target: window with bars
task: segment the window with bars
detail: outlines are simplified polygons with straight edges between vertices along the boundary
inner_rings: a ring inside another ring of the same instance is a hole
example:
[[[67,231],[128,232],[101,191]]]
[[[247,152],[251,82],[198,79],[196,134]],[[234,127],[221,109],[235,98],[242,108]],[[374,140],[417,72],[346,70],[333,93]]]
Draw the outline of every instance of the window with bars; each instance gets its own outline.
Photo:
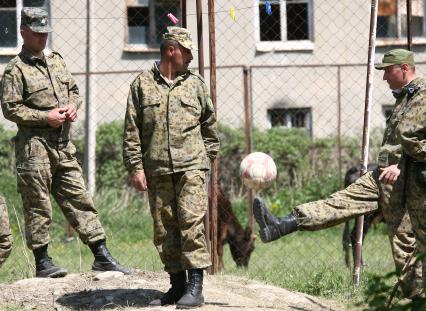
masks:
[[[167,13],[171,13],[178,18],[180,18],[180,0],[127,0],[127,44],[132,45],[140,45],[145,46],[158,47],[161,40],[161,36],[171,24],[167,17]]]
[[[379,0],[377,24],[377,37],[382,38],[403,38],[407,36],[407,9],[405,0]],[[413,37],[420,37],[425,35],[425,29],[424,10],[425,12],[424,0],[411,0],[412,22],[412,31]]]
[[[312,131],[312,117],[311,108],[275,108],[267,110],[267,115],[270,127],[276,127],[299,128],[305,128],[311,135]]]
[[[258,46],[271,46],[276,49],[282,46],[284,49],[294,47],[298,48],[303,47],[307,49],[312,48],[312,40],[313,36],[312,31],[313,27],[312,22],[313,18],[312,11],[312,0],[269,0],[268,3],[263,0],[258,1],[258,25],[257,29],[258,33]]]
[[[49,0],[0,0],[0,51],[10,49],[15,50],[22,44],[22,40],[19,34],[20,20],[20,16],[22,7],[43,7],[48,10]]]

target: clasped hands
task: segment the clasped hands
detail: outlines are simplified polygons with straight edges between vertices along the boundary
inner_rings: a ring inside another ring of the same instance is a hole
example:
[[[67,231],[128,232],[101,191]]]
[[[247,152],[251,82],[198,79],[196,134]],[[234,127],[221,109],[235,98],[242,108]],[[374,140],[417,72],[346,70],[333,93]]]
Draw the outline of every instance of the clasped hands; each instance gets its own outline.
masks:
[[[48,113],[48,119],[47,121],[50,127],[56,128],[60,127],[63,123],[67,121],[70,122],[74,122],[77,118],[77,109],[76,105],[72,104],[68,104],[68,105],[63,107],[51,109]]]

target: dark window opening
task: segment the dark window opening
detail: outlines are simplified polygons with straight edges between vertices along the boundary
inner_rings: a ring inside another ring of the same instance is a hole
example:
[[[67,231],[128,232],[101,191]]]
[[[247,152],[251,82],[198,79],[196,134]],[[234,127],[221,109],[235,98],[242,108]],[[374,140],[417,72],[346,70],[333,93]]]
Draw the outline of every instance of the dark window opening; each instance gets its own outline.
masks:
[[[0,0],[0,8],[16,8],[16,0]]]
[[[277,108],[275,109],[270,109],[267,111],[270,122],[271,127],[277,127],[298,128],[302,128],[306,129],[311,136],[312,126],[312,119],[311,108],[288,108],[290,109],[282,108]]]
[[[287,40],[305,40],[309,39],[309,24],[308,7],[308,3],[287,3],[287,15],[286,13],[287,19]]]
[[[23,2],[23,6],[26,7],[41,7],[45,6],[45,0],[24,0]]]
[[[259,4],[260,39],[262,41],[281,41],[281,22],[280,4],[271,4],[271,15],[268,15],[266,11],[266,6],[263,4]]]
[[[128,22],[128,26],[132,27],[143,26],[149,26],[149,8],[147,7],[128,7],[127,10]]]

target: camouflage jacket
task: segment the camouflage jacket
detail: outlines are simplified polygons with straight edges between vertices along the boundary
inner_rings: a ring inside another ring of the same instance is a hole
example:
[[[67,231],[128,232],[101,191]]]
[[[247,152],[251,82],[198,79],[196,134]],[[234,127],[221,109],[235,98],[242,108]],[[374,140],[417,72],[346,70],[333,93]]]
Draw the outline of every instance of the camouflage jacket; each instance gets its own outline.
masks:
[[[406,154],[415,162],[421,162],[426,163],[426,82],[422,79],[417,79],[418,83],[415,84],[412,93],[405,96],[405,97],[410,109],[407,109],[398,125],[398,134],[403,150],[404,154]]]
[[[219,142],[214,109],[206,85],[200,76],[189,71],[180,75],[169,85],[161,75],[155,62],[153,69],[144,71],[131,83],[128,99],[124,129],[123,152],[124,163],[130,174],[143,169],[148,176],[168,174],[175,172],[197,169],[210,169],[210,160],[215,158],[219,148]]]
[[[400,160],[402,152],[401,139],[399,136],[397,128],[401,121],[401,120],[405,118],[405,114],[409,111],[411,111],[411,103],[414,98],[417,98],[420,93],[425,90],[425,84],[423,80],[419,78],[416,78],[408,85],[403,88],[401,93],[397,95],[397,100],[391,114],[386,121],[386,126],[383,139],[378,158],[378,163],[380,167],[385,167],[391,165],[398,164]]]
[[[16,123],[19,130],[17,135],[42,136],[51,141],[65,141],[69,140],[70,123],[66,122],[58,129],[50,127],[47,122],[47,118],[49,110],[59,107],[67,106],[70,103],[76,104],[77,108],[81,105],[82,101],[75,81],[66,67],[65,63],[60,54],[56,52],[45,53],[44,60],[32,56],[23,48],[19,54],[9,62],[4,71],[1,96],[1,104],[3,113],[6,119]]]

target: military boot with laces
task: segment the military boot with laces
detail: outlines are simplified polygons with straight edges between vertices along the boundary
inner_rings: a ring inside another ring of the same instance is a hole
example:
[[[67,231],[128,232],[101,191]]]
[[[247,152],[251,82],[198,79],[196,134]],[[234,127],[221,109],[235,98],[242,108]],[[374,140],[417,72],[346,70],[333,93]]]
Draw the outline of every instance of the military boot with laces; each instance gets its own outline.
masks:
[[[176,308],[179,309],[188,309],[195,308],[201,306],[204,302],[204,298],[202,294],[203,280],[203,269],[189,269],[188,272],[188,282],[187,287],[185,293],[182,298],[178,300]]]
[[[298,226],[296,218],[294,214],[290,214],[284,217],[279,218],[270,213],[266,207],[264,201],[260,197],[256,197],[253,201],[253,207],[252,205],[253,213],[254,217],[260,228],[259,232],[262,242],[267,243],[276,240],[285,235],[293,232],[297,230]]]
[[[161,306],[172,305],[176,303],[184,294],[186,289],[187,284],[187,280],[186,271],[180,271],[176,273],[170,273],[170,281],[171,287],[161,298],[153,300],[149,304],[149,306]]]
[[[52,261],[51,257],[48,256],[47,248],[48,246],[47,244],[43,246],[34,250],[33,249],[34,258],[35,256],[36,277],[53,278],[63,277],[67,274],[67,270],[64,268],[56,266]]]
[[[95,259],[92,265],[92,271],[102,272],[107,271],[114,271],[121,272],[128,275],[132,273],[131,270],[123,266],[116,260],[112,256],[106,246],[105,240],[101,240],[96,242],[88,245],[94,255]]]

